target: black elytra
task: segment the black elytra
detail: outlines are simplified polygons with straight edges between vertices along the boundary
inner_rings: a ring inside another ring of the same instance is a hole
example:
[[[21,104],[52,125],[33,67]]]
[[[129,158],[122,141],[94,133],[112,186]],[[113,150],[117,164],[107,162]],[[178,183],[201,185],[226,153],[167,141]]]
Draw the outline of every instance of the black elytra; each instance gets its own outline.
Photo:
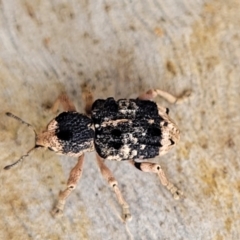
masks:
[[[103,158],[111,160],[111,159],[118,160],[143,159],[153,158],[159,155],[161,136],[160,122],[164,120],[162,118],[158,113],[157,103],[148,100],[130,99],[121,99],[116,101],[112,97],[105,100],[96,100],[92,107],[92,118],[95,128],[95,137],[94,142],[97,153]]]

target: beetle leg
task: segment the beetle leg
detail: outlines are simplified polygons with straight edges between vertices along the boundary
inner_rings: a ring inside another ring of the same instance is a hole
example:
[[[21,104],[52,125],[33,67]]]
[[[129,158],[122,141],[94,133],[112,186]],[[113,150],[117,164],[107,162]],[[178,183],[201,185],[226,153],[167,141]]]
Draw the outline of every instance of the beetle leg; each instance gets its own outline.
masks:
[[[174,198],[174,199],[178,200],[183,194],[181,191],[170,182],[168,180],[163,170],[159,164],[147,162],[136,162],[132,160],[129,162],[136,167],[138,169],[144,172],[157,173],[162,185],[166,187],[172,194]]]
[[[61,104],[62,108],[63,106],[64,111],[76,111],[76,109],[74,105],[67,95],[66,93],[61,93],[63,94],[60,94],[53,104],[52,108],[51,109],[53,113],[56,113],[58,110]]]
[[[82,92],[82,98],[85,103],[85,107],[84,109],[86,114],[90,116],[92,111],[92,106],[94,99],[93,101],[93,96],[90,90],[88,89],[84,89]]]
[[[69,178],[67,182],[67,187],[64,191],[60,191],[57,204],[56,205],[51,212],[53,216],[55,216],[62,215],[62,214],[66,200],[74,189],[76,188],[78,182],[81,177],[82,173],[84,158],[84,154],[78,158],[78,162],[77,163],[71,171],[70,174]]]
[[[122,218],[124,222],[131,219],[131,216],[128,204],[127,204],[122,195],[121,192],[118,187],[118,183],[114,177],[110,170],[104,163],[102,158],[97,154],[97,162],[100,169],[101,173],[103,177],[113,189],[116,195],[118,201],[122,208]]]
[[[181,95],[177,97],[170,94],[170,93],[163,91],[159,89],[151,89],[146,92],[140,95],[138,98],[142,100],[152,100],[157,96],[159,96],[163,98],[169,102],[171,103],[178,104],[183,102],[190,97],[191,93],[191,91],[189,90],[184,91]]]

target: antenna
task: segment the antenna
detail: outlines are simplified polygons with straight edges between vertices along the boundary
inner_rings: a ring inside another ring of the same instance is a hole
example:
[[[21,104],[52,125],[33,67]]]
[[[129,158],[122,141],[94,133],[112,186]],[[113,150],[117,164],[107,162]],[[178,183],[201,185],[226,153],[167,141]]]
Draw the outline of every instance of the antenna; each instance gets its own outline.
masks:
[[[23,124],[29,127],[31,127],[31,128],[34,132],[36,137],[36,135],[37,135],[35,130],[32,125],[26,122],[20,118],[13,114],[9,112],[6,112],[6,115],[9,117],[11,117]]]
[[[27,152],[27,153],[21,156],[17,161],[12,164],[5,166],[4,169],[7,170],[11,168],[19,163],[23,161],[23,159],[27,157],[28,155],[29,157],[30,152],[31,152],[35,149],[41,146],[36,145],[28,151]],[[15,119],[25,125],[29,127],[33,130],[35,134],[35,139],[37,135],[35,130],[32,125],[26,122],[20,118],[9,112],[6,112],[6,115],[9,117],[11,117]]]
[[[29,153],[33,151],[36,147],[37,149],[37,146],[34,146],[34,147],[30,149],[27,153],[21,156],[17,161],[12,164],[8,165],[4,167],[4,170],[8,170],[19,163],[23,161],[22,160],[28,156],[29,156]]]

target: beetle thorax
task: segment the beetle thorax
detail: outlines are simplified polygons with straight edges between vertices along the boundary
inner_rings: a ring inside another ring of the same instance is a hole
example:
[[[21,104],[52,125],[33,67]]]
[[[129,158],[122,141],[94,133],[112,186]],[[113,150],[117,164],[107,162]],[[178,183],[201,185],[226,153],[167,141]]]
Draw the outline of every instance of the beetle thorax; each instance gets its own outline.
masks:
[[[45,147],[49,148],[49,149],[62,154],[73,156],[80,156],[83,152],[90,151],[94,151],[94,131],[92,125],[92,120],[85,115],[81,114],[77,112],[64,112],[60,114],[48,124],[47,130],[38,136],[36,144]]]

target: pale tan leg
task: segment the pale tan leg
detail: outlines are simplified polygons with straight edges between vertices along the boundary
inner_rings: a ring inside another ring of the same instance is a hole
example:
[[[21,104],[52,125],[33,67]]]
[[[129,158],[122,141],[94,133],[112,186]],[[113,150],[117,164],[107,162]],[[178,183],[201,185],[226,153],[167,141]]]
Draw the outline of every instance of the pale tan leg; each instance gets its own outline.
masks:
[[[141,94],[138,98],[142,100],[152,100],[157,96],[159,96],[163,98],[169,102],[171,103],[178,104],[183,102],[190,97],[191,93],[191,91],[189,90],[184,91],[180,96],[176,97],[167,92],[163,91],[159,89],[153,89],[149,90],[145,93]]]
[[[85,84],[81,86],[82,90],[82,98],[85,103],[85,109],[84,107],[85,112],[87,115],[91,115],[92,103],[93,105],[94,100],[92,92],[90,90],[87,85],[85,85]]]
[[[53,216],[57,216],[62,215],[65,203],[67,199],[71,193],[76,187],[79,180],[81,178],[84,159],[84,154],[78,158],[78,161],[74,168],[71,170],[69,178],[67,183],[67,187],[64,191],[60,191],[58,199],[58,201],[55,207],[53,208],[52,213]]]
[[[136,167],[138,169],[144,172],[157,173],[162,185],[166,187],[172,194],[174,198],[175,199],[177,200],[184,194],[170,182],[168,180],[164,172],[159,164],[147,162],[136,162],[132,160],[129,162]]]
[[[53,106],[51,108],[52,112],[55,113],[59,110],[60,104],[63,107],[64,111],[76,111],[76,109],[74,105],[67,95],[65,93],[61,93],[63,94],[60,94],[58,98],[57,98],[53,104]]]
[[[127,204],[122,195],[117,185],[119,185],[111,172],[108,167],[104,164],[103,159],[99,156],[97,154],[97,162],[100,169],[101,173],[103,177],[113,189],[116,195],[118,201],[122,208],[122,218],[124,222],[131,219],[131,216],[128,204]]]

